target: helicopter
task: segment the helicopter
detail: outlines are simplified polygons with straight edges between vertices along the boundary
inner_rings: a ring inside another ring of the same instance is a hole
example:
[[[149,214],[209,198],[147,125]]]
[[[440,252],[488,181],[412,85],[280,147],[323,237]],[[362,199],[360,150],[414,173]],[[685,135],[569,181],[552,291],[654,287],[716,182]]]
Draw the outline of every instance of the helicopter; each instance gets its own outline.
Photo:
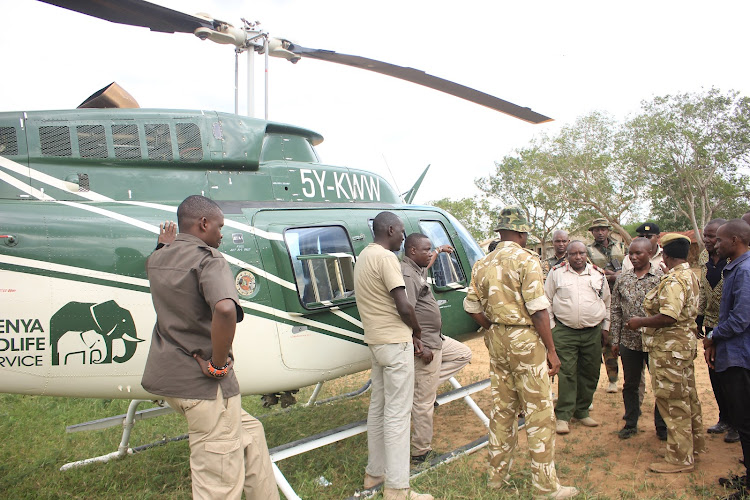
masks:
[[[136,100],[113,85],[103,89],[74,110],[0,112],[0,266],[4,312],[0,322],[0,392],[94,398],[155,399],[139,385],[155,319],[144,262],[155,246],[160,223],[175,216],[177,205],[188,195],[201,194],[215,200],[225,213],[225,237],[219,249],[230,265],[246,320],[239,324],[233,347],[236,374],[243,395],[286,392],[370,368],[370,360],[355,300],[352,269],[357,256],[372,239],[372,218],[385,209],[400,216],[407,231],[428,234],[434,246],[450,244],[456,252],[441,255],[430,271],[446,334],[457,336],[476,331],[476,325],[461,308],[473,263],[484,254],[465,228],[450,214],[434,207],[411,205],[424,174],[404,197],[381,176],[361,169],[323,164],[315,150],[324,137],[304,127],[216,111],[137,108]],[[544,115],[423,72],[357,56],[304,47],[285,39],[274,39],[247,21],[237,27],[208,16],[193,16],[141,0],[41,0],[46,3],[117,23],[148,27],[153,31],[194,33],[199,39],[232,45],[236,51],[281,57],[295,64],[302,59],[316,59],[374,71],[437,89],[535,124],[550,120]]]

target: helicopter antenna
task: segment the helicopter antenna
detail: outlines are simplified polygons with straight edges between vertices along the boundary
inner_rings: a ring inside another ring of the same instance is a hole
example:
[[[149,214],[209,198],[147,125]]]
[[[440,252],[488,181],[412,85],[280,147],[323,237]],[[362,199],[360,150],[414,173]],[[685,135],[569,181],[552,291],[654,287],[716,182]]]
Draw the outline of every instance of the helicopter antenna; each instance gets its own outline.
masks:
[[[387,169],[396,188],[396,191],[400,193],[400,189],[397,184],[395,177],[392,172],[385,156],[382,152],[381,155],[383,159]],[[402,202],[406,203],[404,199],[402,194],[398,195],[401,197]]]

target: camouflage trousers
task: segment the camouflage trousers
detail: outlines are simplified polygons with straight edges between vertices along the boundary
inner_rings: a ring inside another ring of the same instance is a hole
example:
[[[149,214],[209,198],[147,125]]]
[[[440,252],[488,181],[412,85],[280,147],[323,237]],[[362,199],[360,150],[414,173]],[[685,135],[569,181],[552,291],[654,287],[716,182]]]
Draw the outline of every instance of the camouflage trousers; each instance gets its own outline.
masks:
[[[618,358],[612,354],[612,347],[611,340],[608,340],[606,344],[603,345],[602,349],[603,359],[608,377],[609,382],[617,382],[619,373]]]
[[[706,451],[705,437],[703,433],[702,412],[696,389],[693,360],[695,355],[689,352],[676,353],[661,351],[650,351],[649,356],[649,369],[652,376],[652,384],[657,406],[667,426],[668,435],[665,459],[669,464],[692,465],[694,461],[694,454]]]
[[[546,349],[533,327],[495,324],[485,335],[485,340],[490,356],[490,371],[493,406],[491,411],[489,433],[489,457],[490,481],[502,481],[509,472],[513,462],[514,451],[517,445],[517,417],[520,411],[525,413],[527,439],[531,461],[532,481],[538,495],[556,491],[559,486],[554,461],[555,433],[555,423],[550,380],[546,358]]]

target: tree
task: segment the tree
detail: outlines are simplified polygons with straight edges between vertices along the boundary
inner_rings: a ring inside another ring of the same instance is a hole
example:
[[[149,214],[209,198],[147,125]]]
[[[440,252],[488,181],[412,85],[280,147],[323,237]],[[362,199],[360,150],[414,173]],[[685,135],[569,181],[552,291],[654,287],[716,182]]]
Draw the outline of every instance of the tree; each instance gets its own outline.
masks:
[[[594,213],[607,219],[628,245],[632,238],[620,223],[624,215],[636,213],[648,189],[644,173],[636,166],[626,170],[623,165],[623,153],[628,142],[622,127],[609,116],[600,112],[594,112],[576,120],[574,124],[563,127],[558,135],[550,141],[547,147],[551,161],[545,165],[543,188],[550,198],[555,197],[567,203],[575,212]]]
[[[738,171],[740,167],[747,166],[750,149],[750,100],[734,91],[723,94],[716,88],[699,94],[682,94],[657,97],[652,101],[642,103],[642,112],[627,125],[632,142],[629,154],[629,165],[646,171],[650,179],[652,204],[659,210],[674,210],[674,214],[686,220],[698,236],[706,223],[739,199],[748,200],[747,178]],[[701,238],[697,238],[701,246]]]
[[[495,162],[495,173],[488,176],[476,179],[475,184],[488,198],[498,200],[504,205],[516,205],[522,209],[531,225],[533,234],[540,239],[542,246],[542,255],[546,255],[546,242],[552,231],[560,226],[570,212],[569,204],[557,196],[551,196],[544,188],[545,180],[544,167],[550,160],[548,153],[541,148],[532,144],[531,147],[517,150],[515,156],[505,156],[501,162]]]
[[[488,201],[475,196],[472,198],[464,198],[453,201],[449,198],[443,198],[439,200],[429,202],[430,205],[440,208],[448,212],[464,225],[478,243],[492,237],[492,219],[490,215],[492,211]]]

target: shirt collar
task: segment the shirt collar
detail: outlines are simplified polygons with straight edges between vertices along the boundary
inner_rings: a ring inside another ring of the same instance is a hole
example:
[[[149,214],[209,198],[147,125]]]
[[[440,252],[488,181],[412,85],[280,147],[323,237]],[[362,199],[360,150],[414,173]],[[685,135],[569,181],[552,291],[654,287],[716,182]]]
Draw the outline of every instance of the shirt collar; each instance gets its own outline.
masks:
[[[743,253],[740,257],[739,257],[735,259],[728,263],[724,269],[726,270],[730,270],[749,258],[750,258],[750,251]]]
[[[412,268],[416,271],[421,275],[425,270],[410,258],[404,254],[403,258],[403,262],[408,266]]]
[[[587,263],[586,264],[584,269],[580,274],[580,275],[590,275],[591,273],[592,268],[591,264]],[[568,261],[566,261],[565,264],[565,270],[572,273],[577,274],[579,274],[579,273],[574,270],[573,269]]]
[[[175,241],[183,241],[192,243],[196,244],[200,247],[208,248],[210,246],[199,238],[193,235],[186,233],[178,233],[175,237]]]

